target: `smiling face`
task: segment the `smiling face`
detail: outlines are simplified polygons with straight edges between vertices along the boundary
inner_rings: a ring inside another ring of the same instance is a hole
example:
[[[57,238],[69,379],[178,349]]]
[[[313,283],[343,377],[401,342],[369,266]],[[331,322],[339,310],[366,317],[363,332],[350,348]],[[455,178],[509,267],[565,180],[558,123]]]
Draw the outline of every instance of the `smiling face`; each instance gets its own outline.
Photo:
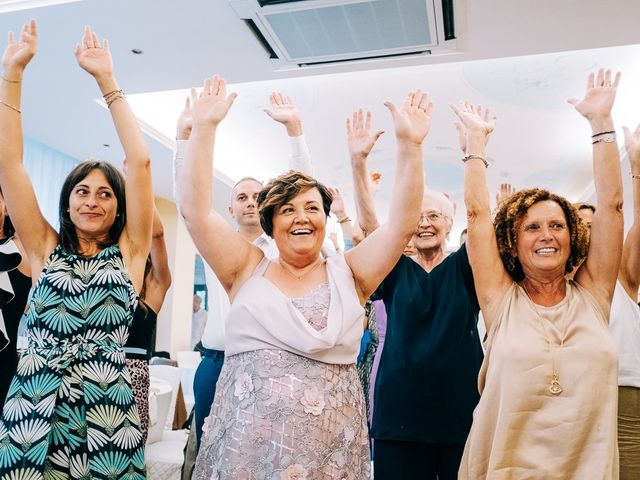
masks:
[[[303,191],[285,203],[275,208],[273,216],[273,237],[282,256],[318,254],[322,246],[325,237],[326,215],[323,209],[323,199],[318,189],[314,187]]]
[[[416,230],[411,241],[417,251],[436,249],[444,249],[446,242],[447,236],[451,228],[451,221],[443,212],[443,202],[444,200],[435,195],[425,194],[421,206],[421,216]]]
[[[78,236],[101,239],[108,237],[108,233],[116,218],[118,202],[114,193],[104,173],[99,169],[93,169],[80,182],[73,186],[69,198],[69,214],[71,221],[75,227]]]
[[[532,205],[518,225],[516,246],[518,259],[522,266],[525,276],[547,276],[564,275],[566,263],[571,252],[571,243],[570,234],[565,213],[558,203],[550,200],[545,200]]]
[[[262,189],[262,185],[258,182],[254,180],[245,180],[238,183],[234,188],[232,192],[232,200],[229,209],[229,213],[236,221],[239,226],[254,227],[260,226],[260,223],[257,204],[257,198],[259,193]]]

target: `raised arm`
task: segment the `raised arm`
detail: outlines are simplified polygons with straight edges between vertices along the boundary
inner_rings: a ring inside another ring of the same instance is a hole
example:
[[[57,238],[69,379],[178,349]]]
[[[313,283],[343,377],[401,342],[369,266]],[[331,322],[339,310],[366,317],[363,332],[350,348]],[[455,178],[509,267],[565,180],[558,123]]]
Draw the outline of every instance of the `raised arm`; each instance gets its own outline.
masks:
[[[212,189],[214,148],[215,138],[218,126],[227,114],[236,96],[235,92],[227,95],[225,79],[215,76],[205,80],[202,92],[198,95],[192,88],[190,104],[193,121],[192,129],[185,153],[184,163],[178,179],[180,183],[179,194],[179,206],[187,228],[199,252],[211,267],[229,295],[234,296],[233,286],[243,281],[246,273],[252,271],[263,256],[262,251],[244,239],[222,216],[212,209]]]
[[[623,241],[623,216],[622,209],[623,199],[619,152],[614,130],[614,124],[611,113],[620,76],[619,72],[613,79],[611,71],[600,69],[595,76],[592,72],[588,78],[585,96],[582,100],[572,99],[568,101],[590,122],[592,132],[594,181],[597,198],[597,207],[592,224],[587,258],[576,272],[575,281],[588,290],[599,301],[604,312],[608,312],[619,271]]]
[[[164,234],[164,228],[157,208],[154,205],[152,238],[150,254],[152,267],[148,277],[146,278],[147,284],[145,302],[157,313],[161,308],[168,290],[171,284],[172,278],[169,266],[167,250]]]
[[[622,258],[618,278],[628,294],[636,303],[640,286],[640,124],[633,133],[627,127],[623,127],[625,138],[625,146],[630,166],[632,188],[633,210],[633,222],[627,234],[622,251]]]
[[[31,20],[22,27],[17,43],[12,32],[8,33],[8,43],[2,58],[3,72],[0,81],[0,180],[6,204],[16,231],[21,240],[30,264],[33,278],[38,278],[46,259],[57,243],[57,236],[52,227],[48,224],[40,211],[32,185],[22,161],[23,149],[23,139],[21,107],[22,80],[25,68],[37,51],[37,29],[35,21]]]
[[[273,92],[269,98],[271,109],[265,108],[264,111],[268,116],[285,127],[290,141],[291,155],[289,168],[309,175],[313,175],[310,151],[303,131],[301,114],[291,97],[278,92]]]
[[[329,187],[329,191],[331,192],[333,199],[330,208],[331,212],[335,215],[342,230],[345,242],[350,241],[351,243],[351,248],[361,242],[364,238],[361,232],[355,229],[350,218],[345,209],[344,201],[338,188],[336,187]],[[348,250],[347,245],[345,245],[345,250]]]
[[[396,175],[391,200],[389,221],[370,235],[360,244],[344,255],[353,273],[360,299],[363,304],[369,297],[395,265],[416,228],[419,218],[424,186],[423,151],[422,144],[431,126],[431,115],[433,107],[426,93],[419,90],[408,94],[401,110],[392,102],[385,102],[391,113],[395,129],[398,152]]]
[[[185,99],[185,107],[178,118],[176,126],[176,144],[173,157],[172,171],[173,175],[173,200],[179,205],[179,197],[180,177],[186,148],[192,129],[192,117],[190,105],[190,96]]]
[[[75,53],[79,66],[94,77],[108,107],[128,164],[125,176],[126,211],[127,219],[124,230],[119,242],[125,256],[130,262],[129,269],[135,287],[139,290],[142,286],[145,262],[151,248],[151,234],[153,219],[153,194],[150,156],[141,131],[125,97],[116,80],[108,40],[103,40],[102,45],[97,36],[89,27],[85,27],[81,42],[76,45]]]
[[[360,109],[352,114],[352,118],[346,118],[347,140],[351,163],[357,214],[360,227],[365,236],[371,233],[379,227],[379,222],[375,210],[371,185],[366,163],[369,154],[384,131],[379,129],[371,136],[371,112],[365,113]]]
[[[461,121],[455,125],[459,132],[465,132],[464,139],[465,155],[464,166],[464,198],[467,215],[467,237],[466,246],[473,273],[475,286],[479,304],[484,314],[485,324],[488,332],[494,311],[504,292],[510,284],[511,280],[503,265],[499,253],[494,227],[492,222],[488,188],[486,178],[486,145],[489,137],[495,126],[495,119],[488,110],[462,101],[459,105],[452,105],[453,110]]]

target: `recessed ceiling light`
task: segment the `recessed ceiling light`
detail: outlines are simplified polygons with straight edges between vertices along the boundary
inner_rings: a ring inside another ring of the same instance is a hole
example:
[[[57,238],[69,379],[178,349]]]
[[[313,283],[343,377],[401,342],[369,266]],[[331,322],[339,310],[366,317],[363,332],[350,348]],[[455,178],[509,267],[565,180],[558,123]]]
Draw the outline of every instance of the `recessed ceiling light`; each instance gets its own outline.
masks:
[[[130,51],[134,54],[139,55],[143,54],[143,50],[141,49],[135,48]]]
[[[0,13],[10,12],[50,6],[61,4],[78,2],[82,0],[2,0],[0,3]]]

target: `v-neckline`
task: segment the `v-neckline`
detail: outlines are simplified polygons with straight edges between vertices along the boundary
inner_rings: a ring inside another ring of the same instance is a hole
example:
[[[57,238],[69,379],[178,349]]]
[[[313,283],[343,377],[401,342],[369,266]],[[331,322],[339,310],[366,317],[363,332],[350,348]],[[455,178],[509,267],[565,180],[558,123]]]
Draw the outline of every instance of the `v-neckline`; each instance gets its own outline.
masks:
[[[258,278],[262,279],[276,291],[296,313],[299,321],[316,337],[323,337],[327,335],[334,322],[331,322],[331,312],[334,305],[335,289],[329,270],[329,263],[326,261],[327,277],[327,284],[329,285],[330,295],[328,310],[327,326],[319,331],[312,327],[311,325],[292,301],[292,298],[286,295],[273,281],[266,277],[265,278],[266,269],[259,274],[253,276],[253,278]],[[326,282],[323,282],[313,287],[309,292],[310,292]],[[270,260],[265,257],[265,260],[270,263]],[[301,297],[293,297],[297,299]]]

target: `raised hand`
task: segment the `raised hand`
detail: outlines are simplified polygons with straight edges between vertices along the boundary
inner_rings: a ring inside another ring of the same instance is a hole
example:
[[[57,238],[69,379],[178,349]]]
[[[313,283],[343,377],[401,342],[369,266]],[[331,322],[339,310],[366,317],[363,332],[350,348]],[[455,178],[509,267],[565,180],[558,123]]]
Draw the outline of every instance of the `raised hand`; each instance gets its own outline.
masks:
[[[266,108],[262,110],[271,118],[277,122],[286,126],[296,122],[301,124],[301,116],[299,111],[291,97],[278,92],[273,92],[269,97],[271,109]]]
[[[502,204],[504,202],[513,195],[516,191],[514,187],[509,183],[502,183],[496,196],[496,206],[499,208]]]
[[[374,197],[375,197],[379,190],[382,177],[381,173],[376,171],[372,171],[369,175],[370,187],[370,192],[373,198]]]
[[[632,167],[636,167],[640,170],[640,124],[633,133],[628,127],[623,127],[623,129],[625,140],[625,148],[628,155],[629,161]]]
[[[190,101],[193,123],[194,127],[207,125],[216,126],[224,119],[238,94],[234,93],[227,95],[227,84],[225,80],[217,75],[213,77],[205,80],[202,91],[198,95],[195,89],[191,88],[191,97]]]
[[[366,118],[361,108],[358,111],[354,112],[351,119],[347,117],[346,121],[347,139],[349,152],[352,159],[358,159],[362,160],[366,159],[377,141],[384,132],[383,130],[378,130],[371,136],[371,112],[366,112]]]
[[[455,114],[459,117],[460,123],[456,123],[456,128],[458,132],[459,140],[461,148],[466,152],[466,133],[470,130],[481,131],[487,138],[494,129],[496,124],[496,117],[492,115],[489,109],[476,105],[470,103],[466,101],[462,101],[457,105],[450,105]],[[465,134],[463,140],[463,131]]]
[[[5,78],[10,81],[20,79],[15,77],[21,77],[23,71],[35,54],[37,50],[37,25],[33,19],[23,25],[18,41],[16,42],[12,31],[8,31],[8,43],[6,48],[2,57],[2,63],[5,74]]]
[[[185,103],[185,107],[179,116],[177,121],[176,128],[176,138],[180,140],[188,140],[193,126],[193,119],[190,104],[190,97],[187,97]]]
[[[586,90],[584,98],[581,100],[574,98],[569,99],[568,103],[572,104],[578,112],[590,121],[601,118],[605,118],[610,116],[620,78],[620,72],[617,72],[612,81],[612,74],[611,70],[598,69],[598,74],[590,73],[587,80]]]
[[[92,31],[90,27],[86,26],[80,43],[76,44],[75,55],[79,66],[96,78],[105,77],[109,76],[113,74],[113,65],[108,39],[103,39],[102,46],[96,34]]]
[[[333,200],[330,207],[330,211],[339,217],[344,216],[345,212],[345,208],[344,201],[338,188],[336,187],[328,187],[328,189],[332,195]]]
[[[402,107],[400,109],[392,102],[388,101],[384,104],[390,111],[394,122],[396,137],[399,142],[405,142],[418,145],[421,145],[429,131],[431,126],[431,116],[433,108],[433,104],[429,101],[428,95],[420,90],[413,92],[409,92]]]

